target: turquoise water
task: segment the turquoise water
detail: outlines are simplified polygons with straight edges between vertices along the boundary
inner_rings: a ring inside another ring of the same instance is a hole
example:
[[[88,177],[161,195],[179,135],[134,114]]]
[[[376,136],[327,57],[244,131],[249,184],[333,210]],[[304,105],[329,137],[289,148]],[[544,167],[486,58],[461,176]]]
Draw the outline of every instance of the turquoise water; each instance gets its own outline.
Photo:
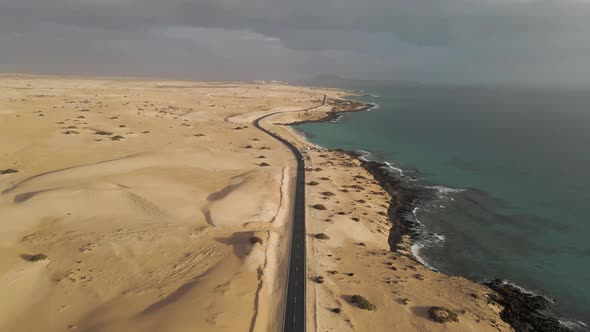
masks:
[[[528,289],[542,293],[557,300],[554,309],[559,315],[590,322],[590,222],[586,208],[590,201],[590,91],[486,87],[398,87],[376,86],[359,88],[379,96],[353,99],[380,104],[380,108],[369,112],[345,114],[338,122],[312,123],[296,126],[300,130],[304,131],[310,140],[325,147],[369,151],[375,159],[388,162],[404,170],[405,179],[416,178],[421,185],[440,186],[466,190],[441,193],[440,198],[417,209],[416,216],[424,226],[425,236],[417,246],[419,256],[429,264],[446,273],[465,276],[478,281],[497,277],[510,280]]]

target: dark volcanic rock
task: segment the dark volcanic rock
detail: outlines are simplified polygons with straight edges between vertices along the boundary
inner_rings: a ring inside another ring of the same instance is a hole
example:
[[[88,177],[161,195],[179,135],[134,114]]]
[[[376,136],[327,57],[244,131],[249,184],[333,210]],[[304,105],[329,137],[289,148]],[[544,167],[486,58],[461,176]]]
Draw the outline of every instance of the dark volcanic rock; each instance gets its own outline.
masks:
[[[558,319],[549,315],[546,311],[550,305],[550,301],[544,297],[523,292],[518,288],[501,280],[497,279],[484,284],[496,292],[498,296],[493,295],[491,299],[504,307],[500,315],[502,319],[511,325],[516,332],[527,332],[531,331],[546,332],[571,332],[572,330],[559,323]]]
[[[392,251],[396,251],[396,246],[400,243],[403,235],[408,234],[415,236],[417,233],[413,230],[418,226],[415,221],[411,218],[413,209],[420,204],[420,202],[427,201],[433,198],[433,192],[429,189],[404,183],[398,175],[390,170],[384,163],[361,160],[356,152],[340,151],[359,159],[363,167],[370,173],[381,186],[386,191],[391,195],[392,199],[388,208],[387,214],[393,227],[390,230],[388,242]]]

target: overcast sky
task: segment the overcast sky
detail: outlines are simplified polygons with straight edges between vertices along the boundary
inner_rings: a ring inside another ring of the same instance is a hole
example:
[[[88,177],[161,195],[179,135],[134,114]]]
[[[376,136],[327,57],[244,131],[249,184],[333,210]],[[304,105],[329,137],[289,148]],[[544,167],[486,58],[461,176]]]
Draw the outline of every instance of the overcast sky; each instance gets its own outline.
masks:
[[[457,82],[535,82],[565,84],[590,84],[590,0],[239,0],[0,0],[0,72],[21,72],[30,73],[155,76],[191,79],[299,79],[325,74],[354,78]]]

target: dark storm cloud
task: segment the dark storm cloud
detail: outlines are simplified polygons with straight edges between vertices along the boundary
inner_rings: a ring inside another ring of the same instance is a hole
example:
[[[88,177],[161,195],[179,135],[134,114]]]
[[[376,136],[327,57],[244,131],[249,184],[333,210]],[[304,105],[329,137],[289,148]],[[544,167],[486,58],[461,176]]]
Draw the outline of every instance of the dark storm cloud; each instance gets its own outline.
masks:
[[[0,0],[0,71],[33,71],[115,75],[120,74],[177,76],[182,75],[191,78],[284,78],[325,73],[366,78],[414,79],[436,81],[485,81],[586,83],[590,81],[590,2],[581,0],[354,0],[108,0]]]

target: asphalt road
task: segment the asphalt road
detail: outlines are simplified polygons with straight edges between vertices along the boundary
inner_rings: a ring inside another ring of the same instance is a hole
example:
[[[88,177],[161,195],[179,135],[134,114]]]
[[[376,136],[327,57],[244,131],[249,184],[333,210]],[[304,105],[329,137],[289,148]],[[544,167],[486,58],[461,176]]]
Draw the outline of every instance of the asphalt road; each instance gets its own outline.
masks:
[[[291,243],[287,281],[286,305],[285,309],[283,327],[283,332],[305,332],[306,328],[306,251],[305,238],[306,234],[305,225],[305,163],[302,155],[298,148],[283,138],[260,126],[260,121],[266,118],[281,112],[275,112],[256,119],[253,123],[254,126],[284,144],[292,151],[296,158],[297,162],[297,166],[294,201],[293,209]],[[308,109],[300,110],[298,112],[309,110],[325,105],[326,101],[326,95],[324,95],[322,104]]]

